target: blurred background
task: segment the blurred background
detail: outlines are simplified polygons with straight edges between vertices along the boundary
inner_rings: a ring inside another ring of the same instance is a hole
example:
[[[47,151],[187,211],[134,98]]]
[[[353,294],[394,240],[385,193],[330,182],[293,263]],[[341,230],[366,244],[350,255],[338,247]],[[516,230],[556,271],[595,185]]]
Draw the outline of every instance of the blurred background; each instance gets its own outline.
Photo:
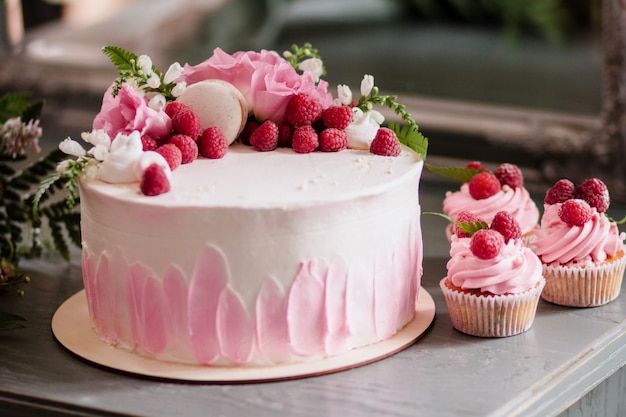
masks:
[[[383,94],[398,94],[430,139],[429,162],[436,164],[463,164],[470,160],[482,160],[486,165],[512,161],[523,168],[529,186],[542,190],[556,179],[609,175],[621,184],[624,180],[621,170],[605,172],[612,160],[590,163],[599,151],[593,147],[603,140],[603,71],[602,2],[583,0],[3,0],[2,37],[0,73],[0,90],[28,90],[46,100],[43,120],[45,145],[56,146],[59,140],[90,129],[92,120],[99,109],[103,92],[116,76],[115,69],[100,51],[104,45],[119,45],[138,54],[148,54],[159,68],[166,69],[172,61],[195,64],[207,58],[217,46],[229,52],[246,49],[272,49],[282,52],[294,44],[313,43],[324,59],[332,92],[339,82],[357,88],[364,74],[372,74]]]

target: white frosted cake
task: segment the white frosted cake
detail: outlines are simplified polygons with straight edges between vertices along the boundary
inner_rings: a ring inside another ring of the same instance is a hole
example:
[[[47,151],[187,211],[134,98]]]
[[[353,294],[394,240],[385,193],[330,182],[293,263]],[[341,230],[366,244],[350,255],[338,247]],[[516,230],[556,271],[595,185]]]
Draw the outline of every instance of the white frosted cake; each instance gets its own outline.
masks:
[[[389,338],[413,318],[422,270],[422,246],[418,189],[422,163],[414,152],[405,149],[399,157],[382,157],[358,150],[300,155],[286,149],[261,154],[243,145],[233,145],[225,158],[217,160],[203,159],[179,168],[172,174],[172,191],[150,199],[140,195],[137,184],[109,184],[96,180],[81,183],[81,209],[83,240],[83,274],[90,311],[96,331],[107,342],[170,360],[214,364],[279,363],[334,354]]]
[[[267,74],[289,73],[283,58],[265,52],[228,55],[218,50],[211,59],[228,77],[207,72],[205,64],[158,74],[147,57],[138,57],[117,48],[105,50],[115,63],[124,61],[135,79],[120,79],[108,90],[92,131],[82,137],[94,147],[86,151],[76,142],[66,138],[60,149],[78,158],[60,163],[59,177],[80,187],[83,277],[89,313],[95,332],[106,343],[162,360],[195,364],[229,366],[282,364],[328,357],[390,338],[414,318],[422,273],[422,239],[420,223],[419,185],[424,155],[415,151],[415,135],[407,142],[404,131],[380,127],[383,117],[368,104],[380,97],[371,77],[365,76],[358,105],[342,85],[334,102],[322,80],[314,80],[310,69],[297,73],[296,83],[283,83],[268,89],[279,93],[263,111],[254,97],[254,81],[246,87],[231,78],[243,64],[254,73],[267,60]],[[401,107],[397,112],[412,123],[412,135],[418,128]],[[384,97],[380,100],[398,109],[395,97]],[[149,77],[160,76],[160,85]],[[224,61],[233,60],[225,71]]]

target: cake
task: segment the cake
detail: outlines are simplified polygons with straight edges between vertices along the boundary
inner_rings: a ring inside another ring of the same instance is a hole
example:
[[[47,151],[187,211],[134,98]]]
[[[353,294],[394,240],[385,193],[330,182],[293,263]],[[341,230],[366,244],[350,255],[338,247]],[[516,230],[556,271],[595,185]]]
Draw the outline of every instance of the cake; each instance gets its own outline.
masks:
[[[471,162],[463,169],[453,171],[457,175],[460,171],[463,175],[457,176],[462,182],[459,190],[447,192],[443,201],[443,212],[451,218],[456,219],[460,211],[464,210],[471,211],[490,223],[497,212],[506,211],[514,216],[520,227],[525,240],[538,225],[540,214],[537,206],[524,185],[524,180],[522,172],[517,165],[506,163],[501,164],[492,172],[488,170],[478,162]],[[447,237],[450,238],[452,225],[449,225],[446,231]],[[452,170],[448,169],[443,173],[448,173]]]
[[[479,220],[472,222],[455,224],[472,225],[465,234],[455,233],[451,236],[450,249],[450,258],[446,265],[447,275],[440,282],[440,287],[443,293],[453,327],[459,331],[469,335],[484,337],[508,337],[524,332],[532,326],[541,292],[545,284],[542,274],[542,265],[538,258],[522,241],[520,229],[512,215],[504,211],[496,214],[492,223],[488,227],[486,222]]]
[[[542,261],[546,280],[546,286],[542,295],[545,300],[555,304],[574,307],[589,307],[603,305],[613,300],[619,296],[626,263],[624,256],[624,234],[619,232],[616,222],[610,219],[606,214],[610,201],[607,187],[600,179],[592,178],[581,183],[577,186],[567,179],[558,180],[546,193],[540,227],[535,233],[530,246]]]
[[[85,151],[78,142],[68,138],[59,147],[76,158],[61,162],[58,177],[80,187],[83,280],[90,318],[95,332],[103,342],[163,361],[216,366],[250,366],[286,364],[337,355],[390,338],[414,318],[419,295],[423,252],[420,220],[419,183],[424,161],[414,146],[418,127],[392,96],[379,96],[371,75],[363,78],[360,101],[353,100],[349,87],[339,85],[336,99],[327,91],[327,85],[306,62],[319,65],[309,45],[282,56],[269,51],[226,53],[218,49],[205,61],[195,66],[173,64],[165,74],[158,72],[149,59],[112,46],[104,50],[120,68],[120,76],[106,92],[92,131],[81,136],[93,148]],[[390,105],[409,125],[381,127],[382,115],[370,108],[374,100]],[[405,134],[413,136],[413,144],[406,142]]]

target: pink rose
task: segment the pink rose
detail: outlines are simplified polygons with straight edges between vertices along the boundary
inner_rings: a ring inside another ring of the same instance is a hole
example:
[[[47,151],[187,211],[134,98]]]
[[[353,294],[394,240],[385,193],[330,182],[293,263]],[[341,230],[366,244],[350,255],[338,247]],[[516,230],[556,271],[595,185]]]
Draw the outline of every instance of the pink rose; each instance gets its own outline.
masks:
[[[259,52],[250,51],[240,52],[230,55],[217,47],[213,55],[203,62],[195,66],[185,65],[181,79],[189,85],[207,79],[219,79],[233,84],[245,97],[249,112],[255,115],[257,119],[279,121],[283,119],[286,106],[289,99],[295,93],[307,93],[319,101],[324,109],[332,104],[332,95],[327,91],[328,85],[325,81],[321,81],[316,85],[313,79],[313,75],[309,70],[301,76],[286,60],[274,53],[266,50]]]
[[[149,107],[145,95],[127,84],[123,84],[115,98],[112,94],[112,85],[105,93],[100,112],[95,118],[93,124],[93,129],[104,129],[111,138],[115,138],[119,132],[120,133],[127,135],[136,130],[142,134],[147,134],[157,139],[162,139],[168,137],[171,133],[172,127],[170,117],[162,110],[158,111]]]

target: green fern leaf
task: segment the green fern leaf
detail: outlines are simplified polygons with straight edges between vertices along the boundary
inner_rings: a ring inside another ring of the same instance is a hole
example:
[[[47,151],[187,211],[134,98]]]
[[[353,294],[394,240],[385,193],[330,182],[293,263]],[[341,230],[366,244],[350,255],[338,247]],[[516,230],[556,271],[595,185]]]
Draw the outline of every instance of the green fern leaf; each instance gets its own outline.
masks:
[[[102,48],[102,52],[108,57],[116,68],[120,71],[132,71],[133,69],[132,61],[137,61],[137,55],[120,47],[116,46],[106,46]]]
[[[399,140],[403,145],[407,146],[420,155],[422,160],[426,159],[428,144],[428,140],[414,125],[406,125],[402,126],[395,123],[390,123],[389,128],[395,132]]]
[[[66,241],[65,237],[63,233],[63,229],[60,224],[56,222],[50,221],[49,224],[54,245],[56,249],[59,253],[66,261],[70,261],[70,256],[69,247]]]
[[[39,101],[25,108],[22,113],[21,118],[21,122],[27,123],[32,120],[38,120],[40,117],[43,110],[44,105],[44,101]]]
[[[450,178],[454,179],[462,183],[466,183],[475,175],[483,171],[483,170],[471,168],[455,166],[451,167],[445,167],[426,164],[426,168],[433,173],[441,175]]]

